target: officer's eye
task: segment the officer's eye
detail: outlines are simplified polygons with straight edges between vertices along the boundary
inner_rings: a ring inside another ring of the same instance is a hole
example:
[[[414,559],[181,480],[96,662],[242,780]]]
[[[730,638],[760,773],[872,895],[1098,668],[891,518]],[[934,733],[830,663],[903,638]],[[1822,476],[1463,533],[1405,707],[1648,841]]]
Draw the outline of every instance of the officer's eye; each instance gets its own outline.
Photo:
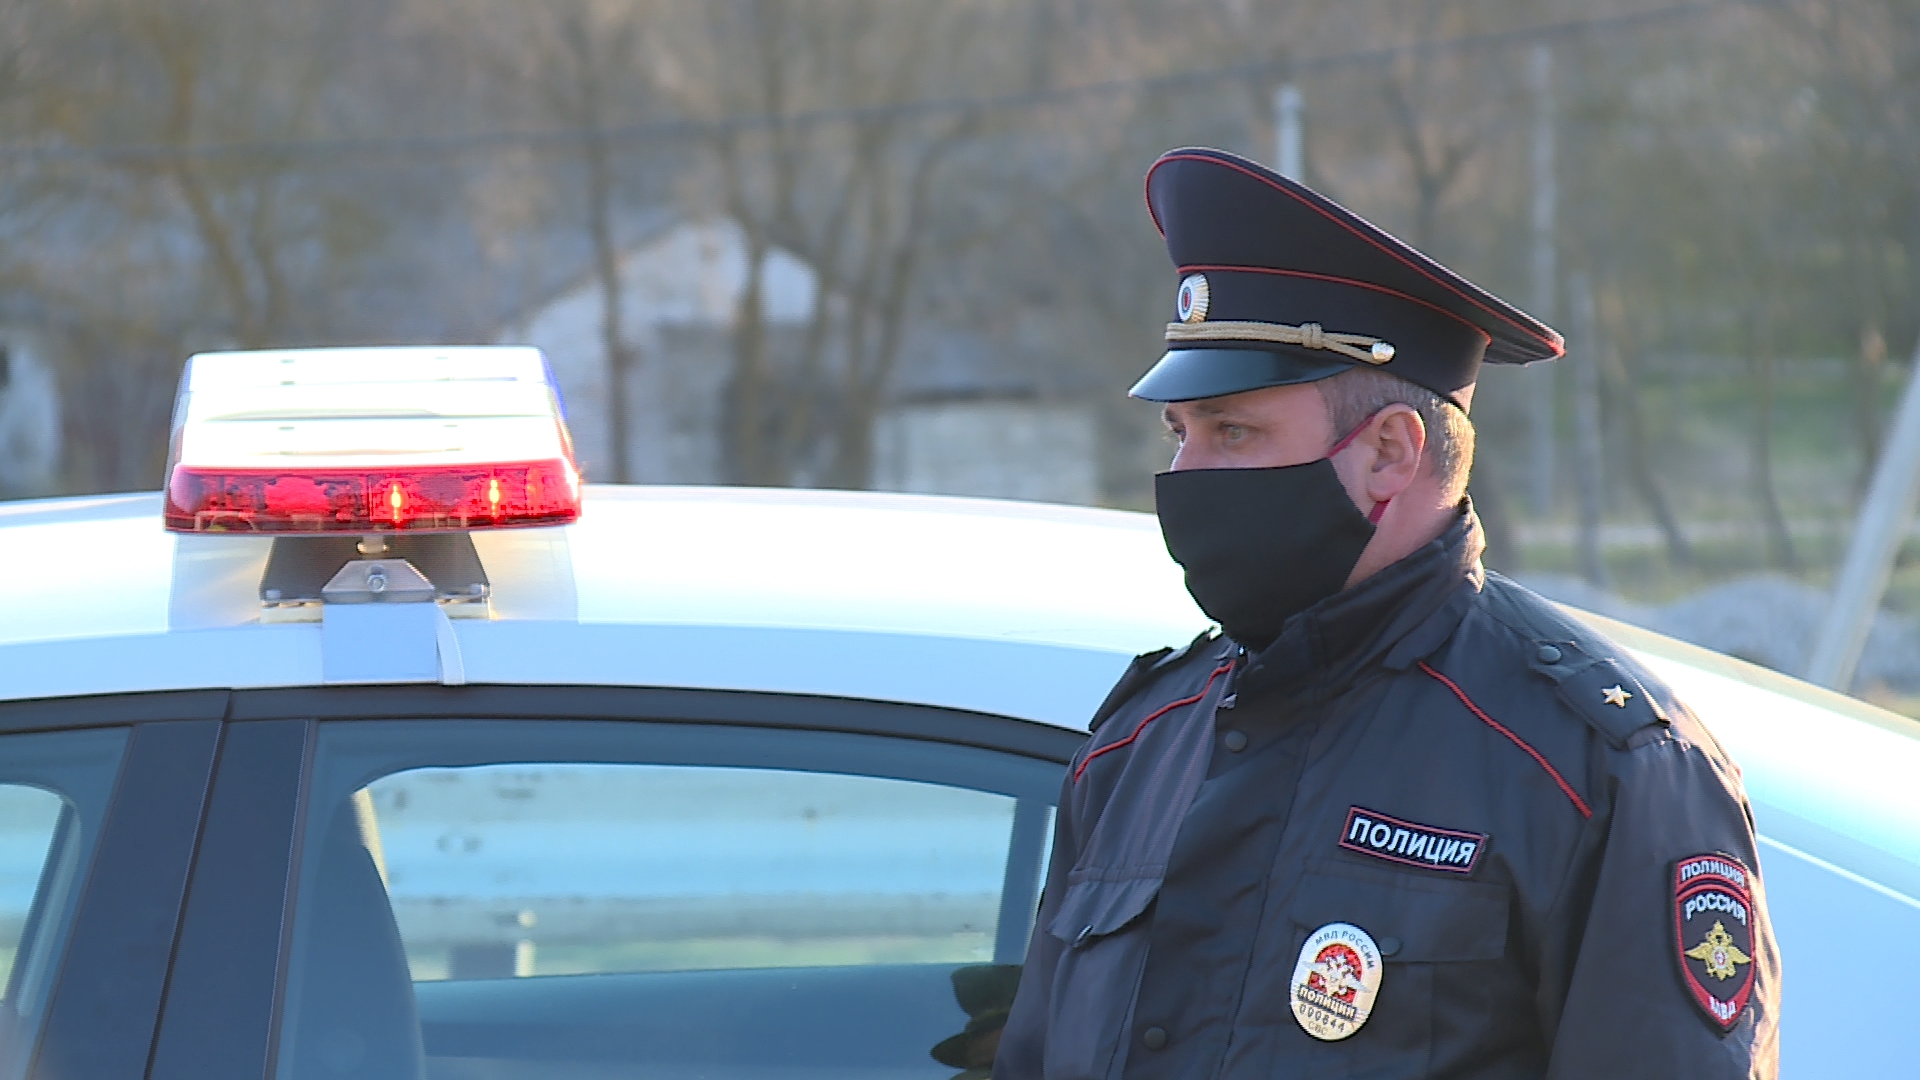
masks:
[[[1230,424],[1223,424],[1220,429],[1221,437],[1228,442],[1238,442],[1246,436],[1246,429],[1238,425]]]
[[[1168,441],[1177,444],[1183,443],[1185,439],[1185,431],[1184,426],[1167,424],[1163,432],[1163,437]]]

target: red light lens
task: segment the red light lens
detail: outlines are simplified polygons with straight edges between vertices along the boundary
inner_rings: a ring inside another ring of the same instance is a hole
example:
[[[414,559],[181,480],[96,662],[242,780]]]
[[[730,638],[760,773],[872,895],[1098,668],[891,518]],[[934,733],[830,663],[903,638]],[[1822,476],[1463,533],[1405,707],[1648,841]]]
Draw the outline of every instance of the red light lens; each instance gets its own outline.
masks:
[[[580,514],[579,477],[570,463],[558,459],[512,464],[369,471],[300,470],[296,472],[175,467],[166,492],[165,523],[169,530],[187,532],[240,532],[263,533],[437,531],[572,523]]]

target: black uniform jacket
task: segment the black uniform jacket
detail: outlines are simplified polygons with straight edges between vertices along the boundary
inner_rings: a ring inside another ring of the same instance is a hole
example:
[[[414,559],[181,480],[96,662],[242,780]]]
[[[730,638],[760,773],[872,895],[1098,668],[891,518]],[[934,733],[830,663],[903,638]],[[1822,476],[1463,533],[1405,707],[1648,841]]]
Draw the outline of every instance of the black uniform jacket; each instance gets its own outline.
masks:
[[[993,1074],[999,1080],[1324,1077],[1734,1078],[1776,1075],[1779,963],[1759,880],[1751,813],[1735,767],[1696,718],[1621,650],[1518,585],[1481,570],[1479,525],[1469,509],[1442,538],[1378,575],[1294,617],[1276,643],[1252,656],[1225,638],[1202,638],[1179,652],[1141,657],[1103,708],[1104,720],[1068,770],[1042,909]],[[1333,922],[1360,926],[1379,945],[1381,980],[1371,1016],[1338,1042],[1312,1038],[1292,1014],[1295,961],[1312,932]],[[1706,923],[1696,911],[1680,919],[1675,875],[1703,866],[1746,872],[1750,904],[1718,900],[1713,925],[1733,924],[1734,949],[1713,955],[1721,975],[1690,977],[1717,995],[1747,986],[1738,1014],[1714,1016],[1689,985],[1687,949],[1701,957]]]

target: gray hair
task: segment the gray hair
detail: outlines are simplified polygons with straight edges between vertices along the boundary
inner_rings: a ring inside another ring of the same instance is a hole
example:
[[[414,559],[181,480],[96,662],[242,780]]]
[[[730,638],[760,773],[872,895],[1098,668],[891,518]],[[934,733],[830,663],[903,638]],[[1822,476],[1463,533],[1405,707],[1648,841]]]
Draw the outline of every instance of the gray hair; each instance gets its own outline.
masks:
[[[1475,430],[1465,412],[1434,392],[1391,374],[1368,368],[1356,367],[1314,383],[1329,412],[1336,438],[1344,437],[1381,409],[1392,404],[1405,404],[1418,413],[1428,434],[1425,455],[1448,503],[1457,502],[1465,495],[1475,447]]]

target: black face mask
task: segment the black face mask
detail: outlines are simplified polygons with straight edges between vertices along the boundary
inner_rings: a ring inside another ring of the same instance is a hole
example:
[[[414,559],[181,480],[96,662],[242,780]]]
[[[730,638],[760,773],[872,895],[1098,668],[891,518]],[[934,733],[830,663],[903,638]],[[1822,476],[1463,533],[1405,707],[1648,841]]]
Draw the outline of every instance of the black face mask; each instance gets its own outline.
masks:
[[[1200,608],[1236,641],[1256,651],[1276,640],[1286,619],[1341,590],[1375,531],[1375,524],[1354,506],[1328,457],[1301,465],[1272,468],[1189,470],[1156,475],[1156,510],[1170,555],[1185,569],[1186,587]]]

